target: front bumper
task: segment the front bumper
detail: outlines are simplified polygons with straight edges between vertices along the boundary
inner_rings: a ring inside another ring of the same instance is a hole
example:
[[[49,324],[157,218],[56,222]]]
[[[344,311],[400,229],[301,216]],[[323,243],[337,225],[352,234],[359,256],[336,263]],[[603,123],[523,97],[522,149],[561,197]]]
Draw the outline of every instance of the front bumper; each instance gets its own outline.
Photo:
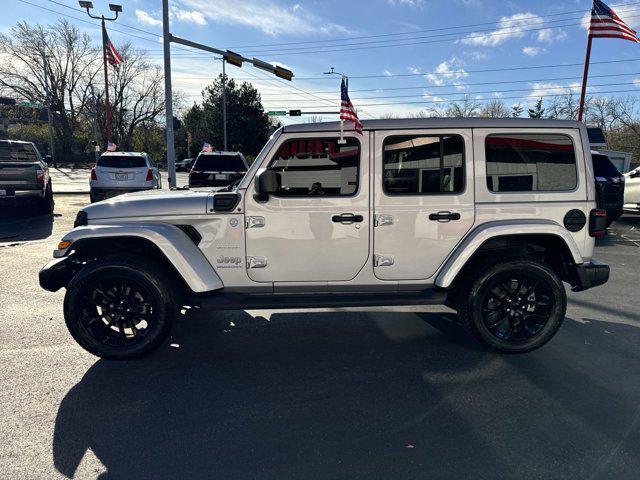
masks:
[[[39,281],[41,288],[52,292],[56,292],[61,288],[67,286],[72,278],[82,265],[78,263],[71,256],[67,256],[53,260],[43,267],[39,273]]]
[[[576,266],[577,280],[577,284],[571,289],[577,292],[587,290],[587,289],[601,285],[607,282],[610,274],[610,266],[592,259],[591,262]]]

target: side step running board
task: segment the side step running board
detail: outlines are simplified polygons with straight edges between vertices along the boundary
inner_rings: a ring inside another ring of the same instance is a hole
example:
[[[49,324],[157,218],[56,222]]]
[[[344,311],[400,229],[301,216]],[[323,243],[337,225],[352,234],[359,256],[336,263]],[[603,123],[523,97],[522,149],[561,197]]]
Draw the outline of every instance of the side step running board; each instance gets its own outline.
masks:
[[[249,294],[217,292],[189,297],[184,303],[188,305],[197,305],[204,309],[221,310],[278,309],[353,307],[392,306],[421,305],[440,305],[445,303],[446,292],[434,289],[429,289],[417,292],[363,293],[280,294],[271,293],[265,294]]]

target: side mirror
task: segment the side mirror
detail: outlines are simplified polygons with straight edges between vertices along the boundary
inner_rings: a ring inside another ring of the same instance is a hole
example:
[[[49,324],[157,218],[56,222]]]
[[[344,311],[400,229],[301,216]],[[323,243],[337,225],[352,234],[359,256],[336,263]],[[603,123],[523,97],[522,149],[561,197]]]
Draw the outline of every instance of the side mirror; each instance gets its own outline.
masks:
[[[51,155],[46,155],[47,156],[44,156],[43,160],[47,165],[51,164],[53,160]]]
[[[279,185],[279,175],[274,170],[266,169],[258,173],[256,177],[255,184],[256,195],[255,197],[258,201],[265,202],[268,200],[269,196],[277,192]]]
[[[638,170],[633,172],[632,172],[630,176],[630,178],[636,178],[640,177],[640,170]]]

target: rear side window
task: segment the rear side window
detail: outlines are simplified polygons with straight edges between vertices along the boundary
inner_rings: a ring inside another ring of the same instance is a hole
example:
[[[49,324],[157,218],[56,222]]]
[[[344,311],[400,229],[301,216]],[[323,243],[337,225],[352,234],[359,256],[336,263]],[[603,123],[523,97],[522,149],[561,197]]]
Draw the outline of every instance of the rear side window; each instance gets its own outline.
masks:
[[[573,190],[577,185],[577,176],[575,150],[571,138],[565,135],[555,134],[502,134],[486,136],[485,144],[487,180],[487,186],[490,191],[495,192],[563,191]]]
[[[33,146],[29,144],[19,144],[4,142],[0,142],[0,161],[5,162],[39,162],[38,156]]]
[[[240,155],[223,155],[215,154],[211,155],[201,154],[197,158],[194,167],[194,171],[210,171],[233,172],[241,172],[247,170],[247,166]]]
[[[135,156],[113,155],[109,155],[107,156],[103,156],[98,159],[97,166],[101,167],[112,168],[139,168],[147,166],[145,159],[143,157]]]
[[[464,188],[464,142],[461,136],[399,136],[387,138],[384,143],[383,176],[384,190],[387,195],[412,195],[454,193],[461,192]]]
[[[345,138],[346,143],[339,143],[339,138],[319,138],[315,137],[289,140],[282,145],[268,167],[278,173],[280,177],[280,186],[277,192],[277,196],[351,196],[356,194],[358,187],[358,175],[360,156],[360,144],[356,138]]]
[[[592,154],[592,158],[594,169],[594,173],[596,177],[619,177],[621,174],[606,155],[598,154]]]

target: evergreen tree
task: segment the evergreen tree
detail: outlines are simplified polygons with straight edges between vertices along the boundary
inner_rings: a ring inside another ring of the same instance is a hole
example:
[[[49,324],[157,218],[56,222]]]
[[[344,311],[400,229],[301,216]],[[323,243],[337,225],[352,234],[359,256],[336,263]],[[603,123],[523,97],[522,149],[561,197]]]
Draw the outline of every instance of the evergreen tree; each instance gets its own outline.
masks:
[[[543,118],[545,111],[542,107],[543,102],[542,98],[538,98],[540,99],[535,103],[534,108],[532,108],[528,109],[528,113],[530,118],[540,119]]]
[[[524,110],[524,109],[520,103],[517,104],[512,106],[512,111],[511,116],[514,118],[519,118],[522,114]]]

